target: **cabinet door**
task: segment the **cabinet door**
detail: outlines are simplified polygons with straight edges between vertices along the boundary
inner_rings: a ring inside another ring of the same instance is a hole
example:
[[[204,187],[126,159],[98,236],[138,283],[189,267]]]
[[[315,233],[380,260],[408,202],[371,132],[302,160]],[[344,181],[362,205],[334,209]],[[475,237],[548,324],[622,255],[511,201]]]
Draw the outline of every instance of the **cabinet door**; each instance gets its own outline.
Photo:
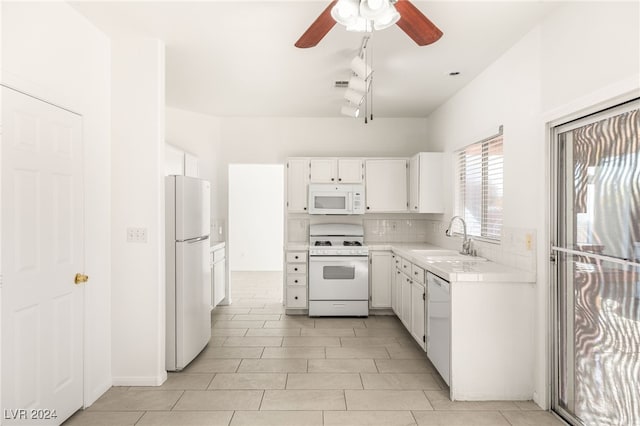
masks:
[[[213,273],[214,288],[213,291],[214,302],[214,306],[217,306],[221,301],[225,299],[226,295],[225,264],[225,260],[223,259],[218,261],[214,264]]]
[[[409,210],[412,212],[419,212],[419,188],[420,166],[419,156],[417,155],[411,158],[409,170],[410,170],[410,184],[409,193],[410,195],[409,200]]]
[[[332,158],[318,158],[310,160],[310,183],[333,183],[337,182],[337,160]]]
[[[309,160],[305,159],[290,159],[287,164],[287,211],[293,213],[299,212],[303,213],[307,211],[308,198],[307,194],[309,179]]]
[[[421,213],[444,213],[443,189],[443,182],[444,176],[443,172],[444,154],[434,152],[432,153],[418,153],[419,162],[418,193],[418,211]]]
[[[411,333],[414,338],[422,348],[422,349],[426,351],[425,325],[425,293],[425,287],[422,285],[414,281],[412,282],[411,299],[412,306],[411,313]]]
[[[408,207],[407,200],[407,159],[380,159],[378,160],[366,160],[365,165],[366,207],[366,212],[406,212]]]
[[[169,144],[165,144],[165,175],[184,175],[184,157],[185,153],[181,150]]]
[[[199,174],[198,157],[194,155],[189,153],[185,153],[184,158],[184,175],[186,176],[198,178]]]
[[[392,309],[395,314],[399,317],[401,316],[401,294],[402,276],[401,271],[397,268],[393,268],[392,287]]]
[[[391,282],[392,278],[391,257],[391,252],[370,252],[371,301],[370,304],[371,308],[387,308],[391,307]]]
[[[338,182],[343,183],[362,183],[362,159],[338,159]]]
[[[401,296],[402,302],[401,320],[404,325],[409,332],[411,332],[411,315],[412,305],[411,301],[412,293],[412,282],[408,276],[401,274],[402,278]]]

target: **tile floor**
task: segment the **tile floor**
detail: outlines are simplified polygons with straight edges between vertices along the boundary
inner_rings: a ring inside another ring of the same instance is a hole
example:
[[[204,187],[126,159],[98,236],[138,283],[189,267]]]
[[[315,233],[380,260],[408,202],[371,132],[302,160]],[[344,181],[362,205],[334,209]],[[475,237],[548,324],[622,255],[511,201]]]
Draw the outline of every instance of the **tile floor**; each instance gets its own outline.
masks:
[[[450,402],[445,383],[395,316],[371,316],[367,318],[314,318],[285,315],[281,302],[282,277],[280,273],[246,272],[232,274],[233,305],[216,308],[213,313],[212,336],[209,346],[181,373],[169,373],[168,379],[161,387],[113,387],[88,409],[77,413],[66,422],[66,426],[93,425],[115,426],[142,425],[217,425],[232,426],[377,425],[384,426],[407,425],[514,425],[562,425],[553,416],[529,401]]]

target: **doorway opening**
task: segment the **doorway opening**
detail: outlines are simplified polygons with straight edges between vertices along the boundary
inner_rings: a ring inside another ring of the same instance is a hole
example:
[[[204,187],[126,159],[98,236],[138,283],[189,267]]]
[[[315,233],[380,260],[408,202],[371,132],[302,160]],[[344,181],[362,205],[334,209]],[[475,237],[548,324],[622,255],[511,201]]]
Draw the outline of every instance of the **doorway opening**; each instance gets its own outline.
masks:
[[[276,308],[276,304],[282,304],[283,290],[282,282],[284,231],[284,166],[277,164],[230,164],[229,169],[228,242],[231,289],[235,306],[256,309]]]

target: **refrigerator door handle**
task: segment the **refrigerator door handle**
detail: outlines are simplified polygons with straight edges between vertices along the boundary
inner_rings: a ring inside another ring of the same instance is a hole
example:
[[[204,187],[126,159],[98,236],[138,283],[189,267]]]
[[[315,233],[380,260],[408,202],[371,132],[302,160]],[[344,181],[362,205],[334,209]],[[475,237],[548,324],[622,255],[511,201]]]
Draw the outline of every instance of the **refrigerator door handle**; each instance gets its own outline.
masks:
[[[178,242],[184,242],[189,244],[193,244],[199,242],[209,239],[209,235],[197,238],[185,240],[178,240]]]

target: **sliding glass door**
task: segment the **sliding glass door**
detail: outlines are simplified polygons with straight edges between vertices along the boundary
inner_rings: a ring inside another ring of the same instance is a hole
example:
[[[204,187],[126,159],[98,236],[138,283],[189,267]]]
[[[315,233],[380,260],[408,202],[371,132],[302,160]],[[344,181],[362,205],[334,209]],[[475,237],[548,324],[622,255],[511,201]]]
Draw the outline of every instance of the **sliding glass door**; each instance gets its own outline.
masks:
[[[554,282],[553,289],[554,370],[553,409],[574,424],[597,425],[640,425],[640,102],[636,101],[555,128],[553,137],[554,175],[553,183],[552,252]]]

